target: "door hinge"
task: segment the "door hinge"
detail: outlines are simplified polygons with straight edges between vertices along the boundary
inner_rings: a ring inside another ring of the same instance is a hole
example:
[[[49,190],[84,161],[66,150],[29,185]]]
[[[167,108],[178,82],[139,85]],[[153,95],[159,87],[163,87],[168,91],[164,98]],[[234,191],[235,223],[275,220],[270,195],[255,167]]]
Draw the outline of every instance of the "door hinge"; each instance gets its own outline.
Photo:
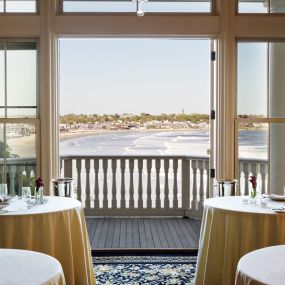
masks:
[[[212,120],[215,120],[216,118],[216,114],[215,110],[211,110],[211,116],[210,116]]]
[[[210,176],[211,178],[215,178],[215,169],[210,169]]]
[[[211,51],[211,61],[215,61],[216,59],[216,52],[215,51]]]

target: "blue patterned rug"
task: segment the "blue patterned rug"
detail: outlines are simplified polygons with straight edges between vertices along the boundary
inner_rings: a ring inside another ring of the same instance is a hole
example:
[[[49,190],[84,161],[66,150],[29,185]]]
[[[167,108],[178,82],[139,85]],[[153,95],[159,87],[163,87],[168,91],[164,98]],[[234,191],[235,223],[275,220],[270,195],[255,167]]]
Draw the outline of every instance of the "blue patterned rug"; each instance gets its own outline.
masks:
[[[96,281],[96,285],[120,285],[124,284],[133,285],[140,285],[144,284],[151,285],[173,284],[178,285],[190,285],[194,284],[195,273],[197,257],[195,256],[166,256],[103,256],[93,257],[93,264]]]

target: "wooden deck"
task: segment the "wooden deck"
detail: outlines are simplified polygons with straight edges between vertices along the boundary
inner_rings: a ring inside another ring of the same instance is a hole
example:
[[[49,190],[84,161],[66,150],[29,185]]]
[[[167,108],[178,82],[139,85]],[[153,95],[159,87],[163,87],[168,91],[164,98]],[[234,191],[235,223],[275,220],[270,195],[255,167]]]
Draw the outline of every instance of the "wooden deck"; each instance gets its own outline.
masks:
[[[128,218],[92,217],[87,217],[86,222],[92,250],[113,249],[193,249],[197,249],[199,237],[201,222],[197,220],[181,218]]]

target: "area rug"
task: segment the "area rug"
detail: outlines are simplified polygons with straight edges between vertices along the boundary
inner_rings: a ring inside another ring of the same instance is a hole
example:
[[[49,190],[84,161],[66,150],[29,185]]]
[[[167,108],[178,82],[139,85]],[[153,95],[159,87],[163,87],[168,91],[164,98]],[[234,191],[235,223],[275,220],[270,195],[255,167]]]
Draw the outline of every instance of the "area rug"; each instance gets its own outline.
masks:
[[[181,285],[190,285],[194,284],[195,273],[197,257],[195,256],[175,256],[103,256],[93,257],[93,265],[97,285],[120,285],[124,284],[133,285],[139,285],[143,284],[154,285],[170,284]]]

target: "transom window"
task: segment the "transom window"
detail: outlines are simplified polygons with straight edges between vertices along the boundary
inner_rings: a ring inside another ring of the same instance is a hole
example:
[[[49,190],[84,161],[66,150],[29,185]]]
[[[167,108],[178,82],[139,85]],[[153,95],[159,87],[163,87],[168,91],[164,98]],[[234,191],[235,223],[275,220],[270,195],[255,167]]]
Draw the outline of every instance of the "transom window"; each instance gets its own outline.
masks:
[[[37,1],[35,0],[0,0],[0,13],[36,13],[37,11]]]
[[[212,9],[211,7],[212,5],[211,0],[180,0],[176,1],[160,0],[148,0],[146,3],[142,0],[141,6],[142,10],[146,13],[210,13]],[[107,0],[103,1],[97,0],[87,0],[83,1],[75,0],[63,0],[62,2],[63,12],[83,12],[81,13],[88,12],[136,12],[136,1],[128,0]]]
[[[285,13],[285,1],[281,0],[238,0],[238,12],[241,13]]]

